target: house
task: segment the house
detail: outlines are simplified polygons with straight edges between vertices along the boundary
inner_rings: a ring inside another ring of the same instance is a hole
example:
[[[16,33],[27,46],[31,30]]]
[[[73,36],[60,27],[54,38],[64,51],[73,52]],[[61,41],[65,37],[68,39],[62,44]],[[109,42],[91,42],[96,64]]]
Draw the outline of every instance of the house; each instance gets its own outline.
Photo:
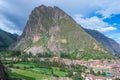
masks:
[[[114,66],[113,65],[112,69],[119,72],[120,71],[120,67],[119,64]]]
[[[113,73],[112,75],[116,78],[120,78],[120,73]]]

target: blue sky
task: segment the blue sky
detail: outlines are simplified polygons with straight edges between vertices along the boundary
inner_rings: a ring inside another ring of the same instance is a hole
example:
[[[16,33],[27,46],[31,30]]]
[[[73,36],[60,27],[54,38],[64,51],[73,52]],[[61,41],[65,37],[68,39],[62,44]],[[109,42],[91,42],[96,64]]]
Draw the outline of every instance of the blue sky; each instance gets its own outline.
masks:
[[[120,43],[120,4],[120,0],[0,0],[0,29],[2,29],[9,32],[14,33],[16,33],[21,34],[25,26],[31,12],[34,8],[43,4],[47,6],[57,6],[61,8],[62,9],[81,25],[85,28],[92,29],[99,31],[109,37],[115,40]]]

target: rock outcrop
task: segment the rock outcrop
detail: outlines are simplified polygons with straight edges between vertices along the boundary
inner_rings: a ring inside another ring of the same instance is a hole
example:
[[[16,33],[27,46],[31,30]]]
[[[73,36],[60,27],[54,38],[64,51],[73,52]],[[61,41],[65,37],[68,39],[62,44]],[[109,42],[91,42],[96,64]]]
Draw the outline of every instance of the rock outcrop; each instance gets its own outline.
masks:
[[[0,80],[11,80],[8,76],[6,72],[6,69],[0,61]]]

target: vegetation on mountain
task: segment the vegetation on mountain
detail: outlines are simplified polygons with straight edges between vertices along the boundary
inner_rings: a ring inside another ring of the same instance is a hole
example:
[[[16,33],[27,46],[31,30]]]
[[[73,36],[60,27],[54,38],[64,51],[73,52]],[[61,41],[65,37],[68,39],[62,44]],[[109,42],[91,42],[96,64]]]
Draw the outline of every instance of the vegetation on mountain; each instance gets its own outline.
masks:
[[[27,23],[22,35],[21,36],[19,40],[13,48],[14,49],[23,51],[27,53],[38,54],[38,53],[45,54],[45,53],[50,54],[52,54],[48,56],[53,56],[68,55],[67,57],[71,58],[72,59],[83,59],[83,58],[87,59],[91,58],[95,59],[100,58],[106,59],[106,56],[109,56],[109,58],[113,58],[113,55],[107,50],[103,46],[87,33],[82,28],[82,27],[77,24],[74,20],[58,7],[47,7],[43,5],[42,6],[35,8],[32,12]]]
[[[93,37],[99,42],[107,49],[113,53],[115,55],[119,56],[120,54],[120,44],[110,38],[107,37],[101,33],[97,31],[88,29],[84,29],[85,31]]]
[[[8,49],[11,44],[13,44],[16,40],[17,42],[18,35],[9,33],[4,31],[0,29],[0,51]]]

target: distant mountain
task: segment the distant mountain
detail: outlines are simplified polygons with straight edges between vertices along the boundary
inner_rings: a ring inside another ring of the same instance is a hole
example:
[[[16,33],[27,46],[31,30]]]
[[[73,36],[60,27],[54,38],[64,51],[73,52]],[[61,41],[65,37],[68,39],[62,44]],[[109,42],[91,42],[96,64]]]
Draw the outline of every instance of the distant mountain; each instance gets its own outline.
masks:
[[[16,41],[17,41],[18,35],[16,34],[12,34],[4,31],[0,29],[0,52],[2,50],[6,50],[10,45]]]
[[[92,37],[81,28],[74,20],[58,7],[47,7],[43,5],[39,7],[36,7],[32,12],[27,23],[22,35],[18,41],[17,42],[13,49],[16,49],[24,51],[28,53],[30,52],[33,54],[42,53],[40,54],[49,53],[60,56],[62,52],[63,55],[70,55],[70,57],[75,58],[80,58],[78,59],[85,58],[98,58],[96,59],[102,58],[106,58],[106,56],[110,58],[112,58],[112,54],[107,50]]]
[[[85,29],[84,30],[93,37],[99,42],[106,48],[110,51],[115,55],[119,55],[120,53],[120,44],[119,44],[115,41],[112,39],[107,37],[101,33],[95,30]]]

